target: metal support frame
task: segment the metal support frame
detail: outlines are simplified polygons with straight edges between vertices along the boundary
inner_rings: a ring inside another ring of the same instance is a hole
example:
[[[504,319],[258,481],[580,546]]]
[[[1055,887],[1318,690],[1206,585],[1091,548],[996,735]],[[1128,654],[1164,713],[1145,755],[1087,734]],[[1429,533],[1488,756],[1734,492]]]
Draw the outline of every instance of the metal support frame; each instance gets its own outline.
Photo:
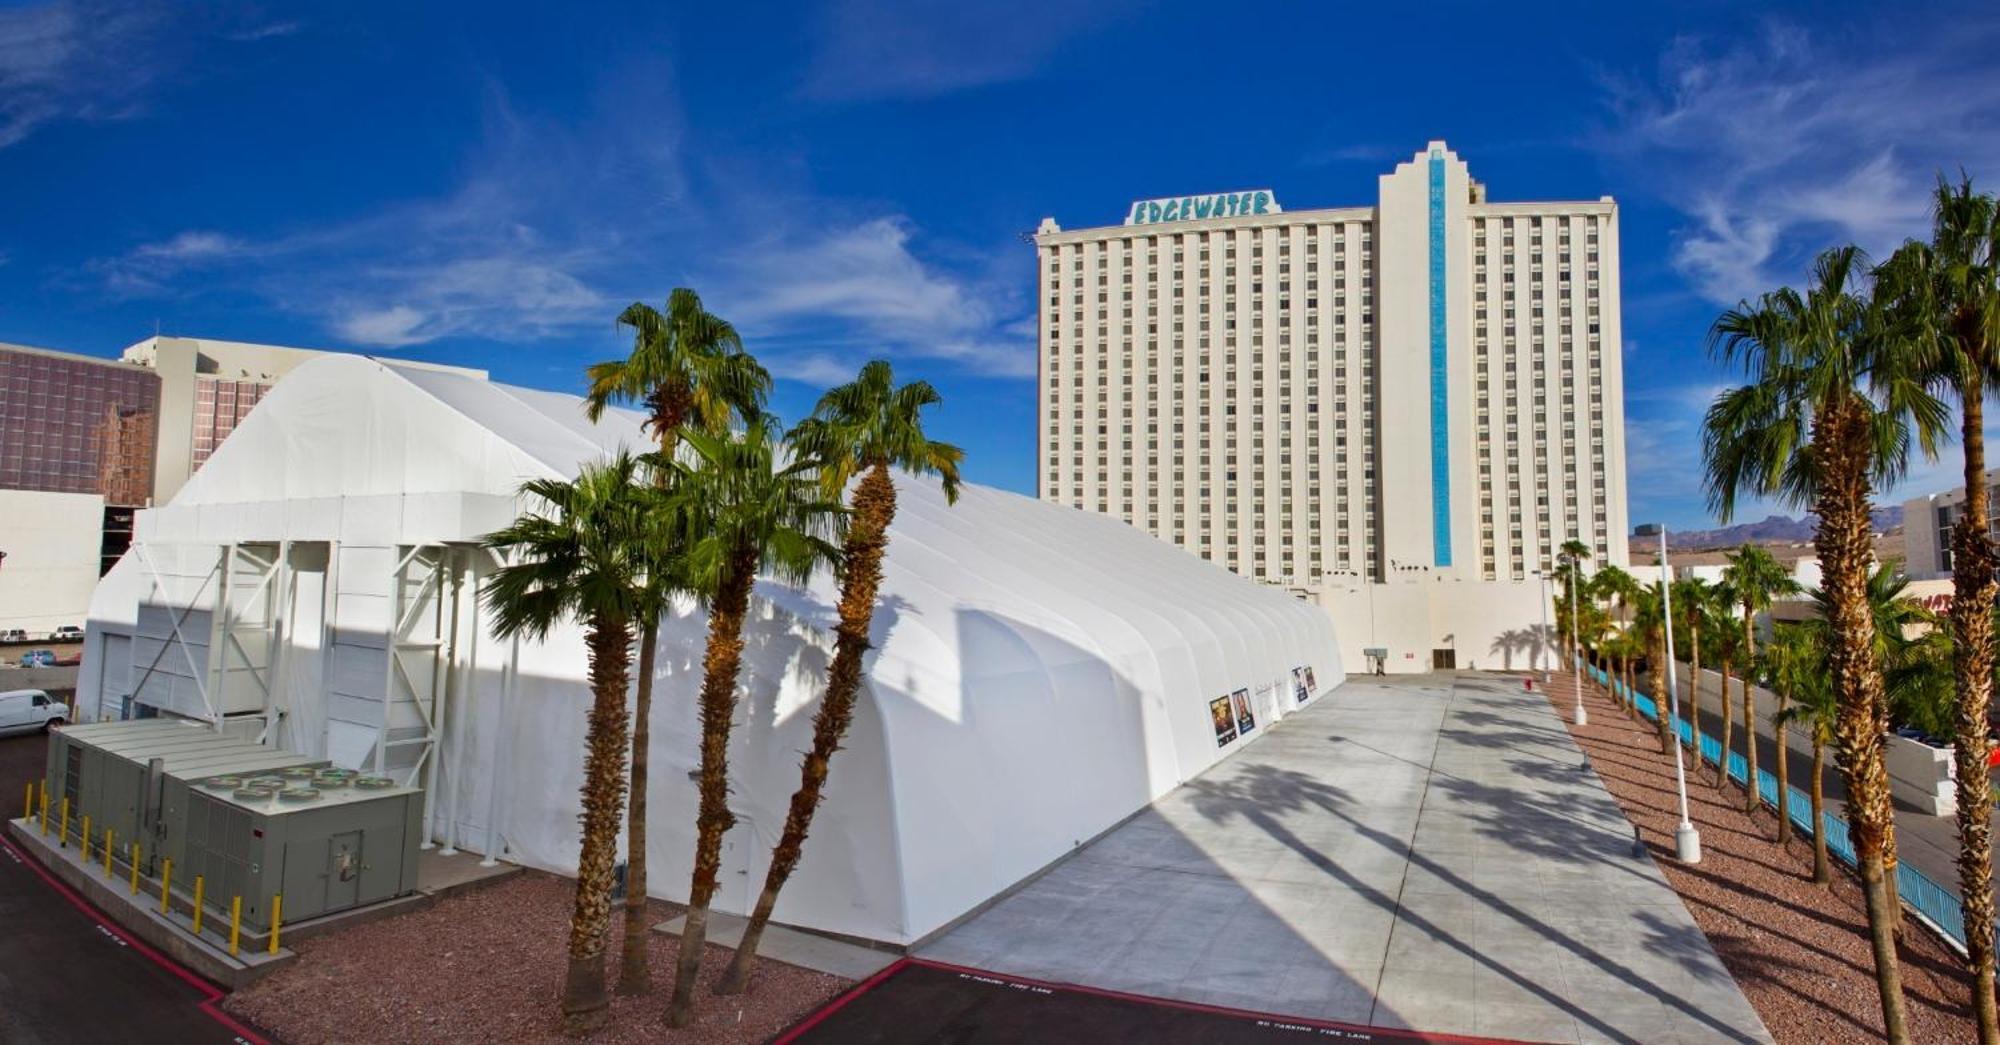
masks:
[[[176,614],[169,603],[170,622],[175,642],[182,651],[198,693],[202,700],[207,721],[219,728],[220,716],[208,690],[203,667],[195,662],[181,626],[192,612],[202,593],[219,574],[219,568],[210,571],[188,601]],[[133,544],[132,549],[152,579],[155,591],[164,599],[169,598],[164,580],[148,554],[144,544]],[[139,677],[132,682],[131,695],[135,698],[156,669],[166,651],[164,643],[162,649]]]
[[[233,677],[246,677],[255,690],[257,709],[237,717],[262,719],[257,742],[270,743],[287,706],[281,672],[286,618],[291,612],[290,540],[274,542],[230,543],[222,547],[218,569],[221,581],[212,618],[209,671],[212,706],[220,711],[218,721],[230,718],[227,699]],[[245,639],[256,635],[261,656],[253,654]],[[275,547],[267,559],[261,549]]]
[[[384,686],[373,769],[377,775],[388,773],[387,750],[415,745],[419,750],[404,784],[415,783],[423,773],[436,745],[435,702],[439,690],[443,628],[445,547],[435,544],[412,545],[400,556],[390,578],[390,631],[386,637]],[[420,718],[419,735],[391,739],[393,707],[399,704],[409,704]],[[406,653],[430,651],[429,685],[420,687],[404,659]],[[422,565],[424,573],[413,594],[408,590],[412,565]],[[418,634],[427,624],[428,635]]]

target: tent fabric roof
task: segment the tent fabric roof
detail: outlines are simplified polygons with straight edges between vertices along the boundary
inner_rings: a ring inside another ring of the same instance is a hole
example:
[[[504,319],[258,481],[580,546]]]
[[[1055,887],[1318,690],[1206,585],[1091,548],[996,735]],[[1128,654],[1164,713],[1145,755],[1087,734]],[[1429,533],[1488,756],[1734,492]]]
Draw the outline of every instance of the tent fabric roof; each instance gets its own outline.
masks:
[[[1342,681],[1332,623],[1321,609],[1246,580],[1111,518],[969,483],[949,506],[935,483],[900,474],[861,716],[842,755],[805,860],[777,911],[781,921],[907,945],[952,922],[1250,741],[1299,703],[1293,669],[1312,668],[1321,694]],[[299,516],[270,503],[449,494],[509,504],[524,479],[564,476],[619,449],[649,446],[639,413],[613,409],[593,425],[576,397],[358,357],[329,355],[298,367],[272,391],[141,536],[272,541]],[[744,881],[758,881],[789,801],[830,653],[837,582],[823,573],[801,588],[761,582],[750,631],[731,777]],[[477,749],[463,756],[469,774],[510,774],[501,821],[511,856],[560,871],[574,870],[583,651],[575,633],[558,633],[522,663],[544,681],[496,715],[530,716],[505,726],[480,720],[476,730],[505,729],[513,757],[484,765]],[[695,766],[693,701],[705,621],[689,612],[663,628],[652,779],[670,783]],[[669,897],[683,896],[692,798],[669,786],[653,803],[654,886]],[[1210,703],[1243,690],[1246,736],[1221,743]],[[717,906],[729,912],[755,899],[724,891]],[[479,529],[424,538],[477,541]],[[104,606],[101,621],[114,629],[121,614]]]

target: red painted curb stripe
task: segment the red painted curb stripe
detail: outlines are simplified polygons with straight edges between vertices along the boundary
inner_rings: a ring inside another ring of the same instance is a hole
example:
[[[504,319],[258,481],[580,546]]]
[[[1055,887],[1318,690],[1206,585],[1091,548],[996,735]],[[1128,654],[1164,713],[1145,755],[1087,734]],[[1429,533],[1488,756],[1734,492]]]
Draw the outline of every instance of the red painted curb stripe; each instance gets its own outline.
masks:
[[[785,1045],[794,1041],[806,1031],[828,1018],[862,995],[876,987],[883,981],[916,960],[903,957],[848,990],[773,1041],[773,1045]]]
[[[102,911],[49,872],[33,855],[19,848],[1,835],[0,843],[35,874],[99,926],[202,994],[198,1009],[241,1038],[256,1045],[272,1045],[268,1041],[221,1010],[216,1003],[226,996],[226,992],[163,954],[114,923]]]
[[[1056,982],[920,958],[904,957],[850,989],[774,1040],[773,1045],[788,1045],[906,966],[921,966],[955,973],[975,975],[1142,1004],[1250,1019],[1279,1021],[1320,1029],[1358,1032],[1446,1045],[1524,1045],[1507,1039],[1483,1038],[1427,1032],[1400,1028],[1382,1028],[1261,1012],[1138,994],[1076,984]]]

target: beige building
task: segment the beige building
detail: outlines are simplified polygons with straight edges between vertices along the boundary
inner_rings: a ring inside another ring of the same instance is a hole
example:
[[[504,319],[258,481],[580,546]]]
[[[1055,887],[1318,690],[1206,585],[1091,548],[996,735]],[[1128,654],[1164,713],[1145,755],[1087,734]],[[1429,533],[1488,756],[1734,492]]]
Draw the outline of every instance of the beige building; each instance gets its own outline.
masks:
[[[119,360],[0,343],[0,633],[19,629],[38,642],[59,626],[79,623],[98,575],[110,569],[129,544],[135,509],[166,504],[278,380],[297,366],[326,352],[199,338],[156,336],[127,347]],[[405,368],[455,371],[485,379],[484,371],[398,361]]]
[[[1905,554],[1904,572],[1914,580],[1948,578],[1951,574],[1951,534],[1965,508],[1966,488],[1962,486],[1948,491],[1908,499],[1903,502],[1903,519]],[[2000,538],[2000,496],[2000,469],[1987,471],[1990,532]]]
[[[1137,201],[1121,225],[1065,230],[1046,218],[1038,231],[1039,374],[1038,489],[1042,498],[1117,517],[1238,573],[1321,596],[1401,577],[1503,585],[1514,603],[1539,612],[1539,577],[1568,538],[1583,540],[1597,562],[1627,563],[1617,213],[1613,200],[1496,203],[1442,141],[1379,178],[1378,200],[1364,206],[1286,211],[1268,189]],[[1426,586],[1444,604],[1425,634],[1391,641],[1423,666],[1479,656],[1478,639],[1442,641],[1463,631],[1450,607],[1449,583]],[[1527,622],[1495,622],[1496,636]]]

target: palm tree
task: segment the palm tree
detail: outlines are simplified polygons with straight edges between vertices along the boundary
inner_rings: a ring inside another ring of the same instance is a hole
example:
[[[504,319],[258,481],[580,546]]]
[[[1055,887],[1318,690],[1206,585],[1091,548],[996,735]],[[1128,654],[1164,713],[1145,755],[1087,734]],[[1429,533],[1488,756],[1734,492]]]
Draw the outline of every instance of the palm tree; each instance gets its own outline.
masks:
[[[1824,768],[1826,748],[1834,743],[1841,710],[1826,666],[1824,621],[1807,624],[1791,624],[1775,627],[1766,652],[1779,705],[1772,717],[1782,766],[1788,727],[1796,723],[1807,730],[1813,749],[1810,807],[1814,856],[1813,881],[1824,886],[1831,883],[1831,869],[1825,835],[1824,794]],[[1780,816],[1789,819],[1786,791],[1780,789]]]
[[[1605,564],[1593,575],[1591,583],[1597,595],[1611,605],[1611,619],[1622,640],[1632,635],[1630,612],[1642,592],[1639,582],[1628,572],[1614,565]],[[1643,655],[1643,651],[1634,652],[1630,643],[1619,641],[1614,648],[1619,651],[1612,654],[1620,659],[1625,681],[1629,684],[1630,660],[1634,657]],[[1632,710],[1628,688],[1619,701],[1628,713]],[[1616,696],[1620,687],[1613,686],[1613,691]]]
[[[1716,777],[1717,789],[1725,788],[1729,781],[1728,760],[1731,751],[1732,711],[1729,699],[1729,682],[1739,643],[1739,639],[1731,611],[1733,596],[1726,584],[1719,584],[1709,589],[1709,600],[1704,609],[1701,625],[1718,665],[1722,730]],[[1750,795],[1755,796],[1755,777],[1753,769],[1747,778]],[[1755,739],[1753,734],[1747,742],[1754,753]],[[1746,733],[1750,732],[1750,716],[1746,715]]]
[[[1639,593],[1640,583],[1629,573],[1613,564],[1604,564],[1593,574],[1590,583],[1597,596],[1611,605],[1613,622],[1622,626],[1626,620],[1626,612]]]
[[[820,399],[813,416],[796,426],[790,440],[797,451],[819,468],[823,494],[836,499],[852,484],[849,525],[842,555],[842,584],[834,657],[828,671],[827,691],[815,715],[813,745],[802,764],[800,785],[793,795],[783,833],[774,849],[764,886],[731,963],[715,989],[722,994],[743,990],[763,932],[783,886],[796,866],[828,776],[830,760],[849,728],[859,693],[888,534],[897,506],[891,468],[939,476],[948,504],[956,501],[963,450],[926,437],[921,416],[925,408],[942,402],[939,393],[923,380],[897,387],[888,361],[867,362],[854,382],[831,389]]]
[[[1813,284],[1804,294],[1787,287],[1738,306],[1717,319],[1711,333],[1711,350],[1726,364],[1743,366],[1750,383],[1722,393],[1711,406],[1704,420],[1705,483],[1711,506],[1727,522],[1740,494],[1776,498],[1795,507],[1811,506],[1819,520],[1815,541],[1831,606],[1828,666],[1839,702],[1838,755],[1847,783],[1885,1025],[1890,1042],[1907,1042],[1908,1032],[1893,933],[1898,916],[1884,862],[1893,845],[1893,823],[1881,742],[1886,718],[1882,672],[1865,595],[1867,565],[1872,553],[1870,492],[1904,474],[1912,439],[1933,455],[1946,419],[1945,407],[1926,388],[1919,360],[1888,334],[1881,307],[1867,296],[1865,259],[1856,247],[1825,251],[1813,265]]]
[[[1745,812],[1755,812],[1757,801],[1758,754],[1757,749],[1757,724],[1750,666],[1756,662],[1754,623],[1757,614],[1768,610],[1776,596],[1798,594],[1800,587],[1787,570],[1765,548],[1747,543],[1731,555],[1722,575],[1735,602],[1742,609],[1741,632],[1741,660],[1745,667],[1743,683],[1743,713],[1746,735],[1746,756],[1751,784],[1746,800]],[[1783,813],[1786,778],[1784,747],[1777,747],[1780,815],[1778,841],[1782,844],[1789,839],[1790,825]],[[1725,737],[1725,759],[1728,744]]]
[[[664,313],[637,301],[621,312],[617,324],[634,332],[633,349],[626,359],[597,363],[587,368],[586,414],[594,423],[611,403],[643,403],[647,409],[646,428],[657,438],[660,457],[672,460],[683,426],[711,432],[725,431],[735,417],[755,417],[772,387],[768,374],[743,350],[738,334],[728,322],[707,312],[693,290],[679,287],[670,293]],[[676,588],[665,571],[655,571],[657,579],[641,612],[640,660],[633,715],[631,778],[628,814],[626,901],[619,984],[620,994],[639,994],[649,989],[646,838],[651,704],[660,618]],[[665,483],[673,473],[655,468],[655,481]]]
[[[1578,604],[1572,626],[1579,646],[1587,663],[1595,665],[1600,658],[1600,644],[1610,632],[1610,620],[1606,611],[1593,600]]]
[[[1700,708],[1699,695],[1702,668],[1701,651],[1701,636],[1715,594],[1710,586],[1696,575],[1674,580],[1671,603],[1679,610],[1680,620],[1671,623],[1688,637],[1686,644],[1690,663],[1688,717],[1693,726],[1688,742],[1694,754],[1694,764],[1699,767]]]
[[[1954,186],[1941,176],[1933,198],[1932,241],[1907,243],[1885,264],[1883,277],[1897,300],[1899,318],[1932,359],[1933,379],[1954,393],[1960,404],[1966,499],[1952,536],[1954,595],[1951,622],[1957,695],[1953,753],[1957,773],[1960,883],[1967,924],[1986,927],[1968,936],[1967,949],[1982,1045],[2000,1044],[2000,1013],[1995,1004],[1995,953],[1990,824],[1993,800],[1986,769],[1991,747],[1987,715],[1992,701],[1994,641],[1990,608],[2000,591],[1989,517],[1984,448],[1984,399],[2000,382],[2000,206],[1992,195],[1975,192],[1969,177]]]
[[[657,500],[642,484],[642,468],[631,456],[622,454],[607,463],[584,468],[575,481],[535,480],[522,486],[522,496],[537,506],[485,539],[487,546],[513,556],[491,579],[485,596],[498,637],[525,635],[541,641],[561,622],[575,618],[585,625],[593,703],[588,719],[582,806],[582,842],[569,942],[569,962],[561,1004],[565,1030],[576,1035],[603,1026],[609,1015],[603,956],[608,925],[627,737],[625,707],[633,624],[638,615],[648,567],[659,559],[655,539]]]
[[[1643,654],[1643,649],[1639,644],[1637,635],[1629,628],[1613,635],[1605,641],[1605,653],[1613,661],[1608,673],[1613,683],[1610,688],[1618,705],[1630,715],[1632,709],[1629,686],[1633,661]]]
[[[1591,556],[1590,548],[1580,540],[1572,538],[1563,542],[1557,550],[1555,576],[1562,584],[1562,604],[1557,609],[1557,617],[1567,638],[1574,644],[1577,640],[1577,623],[1573,618],[1572,607],[1579,606],[1582,586],[1588,582],[1582,571],[1582,563]],[[1572,671],[1582,669],[1572,664]]]
[[[1657,582],[1644,590],[1636,605],[1633,625],[1645,650],[1653,678],[1653,695],[1659,746],[1662,754],[1670,753],[1675,726],[1670,719],[1670,703],[1666,692],[1665,613],[1663,584]]]
[[[685,1027],[693,1017],[693,992],[704,948],[708,910],[717,886],[722,838],[736,821],[727,804],[727,758],[743,644],[742,629],[752,588],[761,571],[786,582],[803,583],[818,567],[838,562],[841,553],[832,540],[844,510],[820,488],[813,462],[800,458],[784,464],[768,418],[759,416],[735,436],[684,431],[682,459],[674,460],[673,504],[690,585],[707,599],[710,617],[700,698],[701,746],[696,848],[673,996],[667,1012],[669,1026]]]

